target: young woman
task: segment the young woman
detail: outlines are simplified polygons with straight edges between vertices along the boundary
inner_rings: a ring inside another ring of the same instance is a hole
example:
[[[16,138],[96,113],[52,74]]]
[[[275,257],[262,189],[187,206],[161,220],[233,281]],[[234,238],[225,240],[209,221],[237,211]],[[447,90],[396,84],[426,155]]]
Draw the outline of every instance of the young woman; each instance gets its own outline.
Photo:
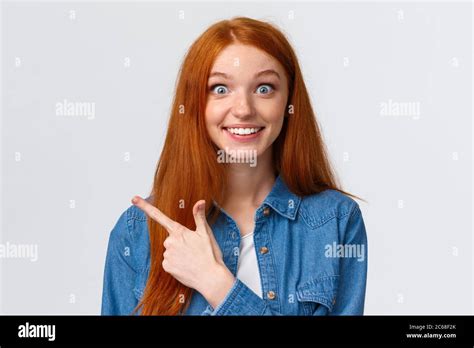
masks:
[[[136,196],[132,200],[133,205],[122,214],[110,235],[105,267],[102,307],[103,315],[348,315],[363,315],[367,269],[367,241],[364,223],[358,204],[338,184],[330,165],[295,53],[284,35],[271,24],[239,16],[213,24],[191,46],[184,60],[178,81],[166,138],[156,171],[151,194],[146,200]]]

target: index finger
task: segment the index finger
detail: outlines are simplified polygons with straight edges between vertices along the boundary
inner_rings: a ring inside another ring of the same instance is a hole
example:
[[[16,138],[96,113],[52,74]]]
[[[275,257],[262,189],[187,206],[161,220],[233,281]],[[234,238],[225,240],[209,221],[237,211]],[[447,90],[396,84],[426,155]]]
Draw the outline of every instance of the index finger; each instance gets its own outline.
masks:
[[[167,216],[163,213],[156,207],[152,205],[145,200],[139,196],[134,196],[132,199],[132,203],[146,213],[150,217],[161,225],[170,233],[172,233],[176,227],[178,223]]]

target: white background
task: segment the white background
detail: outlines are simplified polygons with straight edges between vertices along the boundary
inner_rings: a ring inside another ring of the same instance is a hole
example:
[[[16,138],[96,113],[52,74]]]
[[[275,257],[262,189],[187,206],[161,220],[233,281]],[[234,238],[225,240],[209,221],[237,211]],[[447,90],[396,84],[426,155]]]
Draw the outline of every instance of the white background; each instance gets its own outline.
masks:
[[[241,15],[270,21],[286,33],[297,53],[330,154],[345,189],[368,200],[361,204],[369,241],[369,269],[365,314],[473,314],[472,93],[472,4],[468,2],[362,2],[243,2],[239,3],[203,2],[2,2],[1,71],[1,243],[33,244],[38,246],[38,259],[0,258],[0,314],[99,314],[100,308],[103,270],[109,233],[134,194],[148,195],[166,129],[174,84],[184,53],[197,36],[215,21]],[[56,104],[64,101],[95,103],[95,117],[57,115]],[[388,102],[417,104],[420,113],[408,115],[383,115],[381,105]]]

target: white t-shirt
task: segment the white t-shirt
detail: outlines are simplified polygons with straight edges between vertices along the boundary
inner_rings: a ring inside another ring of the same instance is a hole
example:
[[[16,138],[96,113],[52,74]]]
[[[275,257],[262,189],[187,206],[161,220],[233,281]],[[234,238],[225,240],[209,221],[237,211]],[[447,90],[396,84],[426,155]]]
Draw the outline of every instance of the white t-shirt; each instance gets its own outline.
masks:
[[[254,233],[253,232],[241,237],[240,252],[238,262],[237,277],[255,293],[260,297],[263,298],[262,293],[261,284],[256,252],[253,237]]]

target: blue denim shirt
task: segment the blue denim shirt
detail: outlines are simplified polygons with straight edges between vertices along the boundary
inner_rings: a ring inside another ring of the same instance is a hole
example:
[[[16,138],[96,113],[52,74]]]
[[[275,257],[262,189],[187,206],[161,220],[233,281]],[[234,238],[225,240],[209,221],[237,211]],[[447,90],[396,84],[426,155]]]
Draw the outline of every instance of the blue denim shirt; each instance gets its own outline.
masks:
[[[273,188],[255,214],[254,242],[263,294],[263,299],[237,278],[227,295],[217,307],[213,308],[199,292],[194,291],[185,315],[363,315],[367,273],[367,239],[365,227],[359,206],[353,199],[335,190],[328,190],[308,196],[300,197],[292,193],[281,178],[277,177]],[[101,315],[129,315],[143,294],[149,272],[150,258],[149,233],[145,214],[137,207],[131,206],[121,216],[110,234],[105,265]],[[236,223],[223,209],[219,208],[221,212],[217,220],[211,227],[223,254],[224,263],[235,276],[237,272],[240,240],[240,233]]]

